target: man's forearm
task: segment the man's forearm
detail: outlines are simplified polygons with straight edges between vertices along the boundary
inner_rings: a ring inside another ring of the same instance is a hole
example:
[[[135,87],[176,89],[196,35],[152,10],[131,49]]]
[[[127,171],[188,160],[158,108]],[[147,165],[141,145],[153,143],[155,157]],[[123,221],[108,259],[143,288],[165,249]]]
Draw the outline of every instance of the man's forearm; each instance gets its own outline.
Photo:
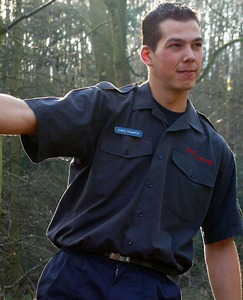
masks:
[[[12,96],[4,94],[0,94],[0,134],[19,134],[23,133],[36,134],[37,132],[37,122],[34,113],[28,105],[23,101]]]
[[[205,254],[209,277],[213,292],[216,300],[242,300],[242,290],[241,281],[240,266],[238,256],[238,254],[232,238],[216,243],[205,246]]]

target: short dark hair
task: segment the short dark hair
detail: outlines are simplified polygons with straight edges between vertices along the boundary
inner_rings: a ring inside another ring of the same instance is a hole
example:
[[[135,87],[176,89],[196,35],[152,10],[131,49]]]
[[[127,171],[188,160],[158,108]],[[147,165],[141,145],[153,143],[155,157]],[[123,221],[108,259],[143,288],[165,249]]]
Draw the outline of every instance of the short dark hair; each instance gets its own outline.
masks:
[[[158,41],[161,39],[162,35],[159,25],[162,22],[167,19],[172,19],[178,21],[184,21],[195,20],[198,24],[200,26],[198,11],[184,4],[178,3],[161,3],[153,10],[148,13],[145,17],[142,23],[142,44],[151,47],[152,51],[155,51],[157,47]]]

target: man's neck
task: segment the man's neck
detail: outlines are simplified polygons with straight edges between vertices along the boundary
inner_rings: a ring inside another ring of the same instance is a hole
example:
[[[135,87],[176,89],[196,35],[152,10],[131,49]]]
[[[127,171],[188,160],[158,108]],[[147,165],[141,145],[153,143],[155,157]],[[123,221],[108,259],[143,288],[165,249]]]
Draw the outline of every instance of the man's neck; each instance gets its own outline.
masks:
[[[187,90],[169,91],[162,88],[164,87],[158,87],[157,85],[153,85],[153,83],[149,81],[150,86],[153,98],[164,107],[169,110],[176,112],[183,112],[186,110],[189,91]]]

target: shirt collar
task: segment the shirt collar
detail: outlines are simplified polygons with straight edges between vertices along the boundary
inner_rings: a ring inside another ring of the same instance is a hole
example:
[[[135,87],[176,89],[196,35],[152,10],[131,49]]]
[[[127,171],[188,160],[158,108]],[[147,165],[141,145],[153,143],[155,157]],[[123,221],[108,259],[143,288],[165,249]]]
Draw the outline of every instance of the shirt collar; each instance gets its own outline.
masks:
[[[192,104],[190,99],[188,97],[188,102],[187,109],[184,115],[183,115],[167,130],[171,131],[175,131],[179,130],[188,129],[192,127],[196,130],[204,134],[204,131],[202,127],[196,111]],[[148,81],[143,84],[139,86],[136,92],[134,99],[133,106],[133,110],[152,109],[155,113],[155,109],[159,110],[152,96],[152,93]]]
[[[195,129],[203,134],[204,134],[204,130],[203,129],[197,113],[190,99],[188,97],[188,102],[186,114],[188,121],[189,124]]]
[[[156,105],[153,99],[150,87],[148,82],[145,82],[145,83],[139,86],[136,92],[134,99],[133,106],[133,110],[147,109],[151,109],[156,107]]]

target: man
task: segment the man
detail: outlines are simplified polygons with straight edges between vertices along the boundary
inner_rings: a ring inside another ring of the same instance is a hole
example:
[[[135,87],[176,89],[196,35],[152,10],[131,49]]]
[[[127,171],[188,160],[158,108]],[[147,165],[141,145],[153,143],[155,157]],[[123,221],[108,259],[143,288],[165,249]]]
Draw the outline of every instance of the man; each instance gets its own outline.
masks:
[[[236,200],[236,181],[234,157],[226,144],[205,117],[195,111],[188,97],[189,90],[193,87],[200,71],[203,57],[202,48],[203,41],[200,32],[198,17],[195,11],[181,4],[164,3],[148,14],[143,22],[143,45],[140,56],[149,69],[148,82],[140,86],[130,85],[117,90],[112,84],[104,82],[92,87],[72,91],[61,99],[52,97],[22,101],[3,94],[0,100],[0,127],[2,133],[20,134],[25,149],[32,161],[39,162],[47,158],[58,156],[69,156],[74,157],[71,163],[68,187],[61,200],[48,229],[48,237],[60,250],[46,266],[39,283],[37,299],[75,299],[90,300],[107,299],[111,300],[132,299],[181,299],[179,288],[165,276],[175,276],[187,271],[192,265],[192,239],[201,227],[205,244],[206,261],[214,295],[216,300],[241,300],[241,283],[238,256],[232,237],[243,233],[242,218]]]

